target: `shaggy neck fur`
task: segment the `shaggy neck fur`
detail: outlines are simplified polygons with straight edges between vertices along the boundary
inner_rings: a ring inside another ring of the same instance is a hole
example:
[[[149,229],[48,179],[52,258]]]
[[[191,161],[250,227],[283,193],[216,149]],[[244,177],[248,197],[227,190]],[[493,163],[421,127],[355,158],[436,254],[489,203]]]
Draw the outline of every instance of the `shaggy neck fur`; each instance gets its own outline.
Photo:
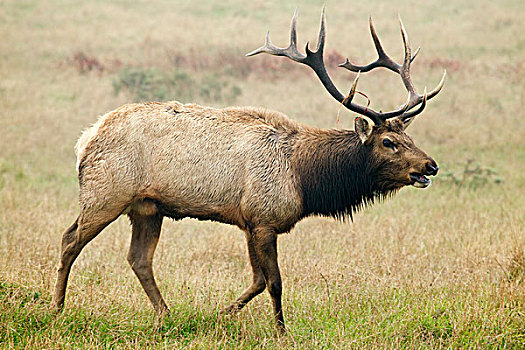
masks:
[[[383,165],[376,161],[371,154],[370,148],[362,144],[354,131],[340,130],[328,130],[321,133],[313,133],[308,136],[304,143],[300,143],[296,149],[297,172],[303,199],[303,217],[314,215],[330,216],[342,220],[368,205],[373,204],[376,198],[382,199],[397,190],[380,180]]]

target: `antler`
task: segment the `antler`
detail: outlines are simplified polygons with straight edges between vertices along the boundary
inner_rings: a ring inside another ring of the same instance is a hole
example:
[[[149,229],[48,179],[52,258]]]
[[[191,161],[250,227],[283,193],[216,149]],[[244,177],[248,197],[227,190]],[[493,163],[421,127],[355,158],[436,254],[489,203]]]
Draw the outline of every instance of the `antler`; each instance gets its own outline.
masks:
[[[333,83],[326,70],[323,58],[323,51],[325,42],[326,28],[325,10],[323,7],[319,35],[316,50],[311,51],[307,42],[305,49],[306,55],[302,54],[297,48],[296,20],[297,16],[297,9],[291,21],[290,43],[288,47],[284,48],[277,47],[270,42],[269,32],[267,32],[265,44],[261,47],[245,55],[252,56],[261,53],[267,53],[272,55],[288,57],[292,60],[309,66],[316,74],[325,88],[336,100],[344,105],[347,109],[366,116],[373,120],[375,124],[384,123],[388,118],[399,117],[404,121],[410,122],[411,118],[421,112],[424,108],[427,100],[436,95],[441,89],[444,83],[445,74],[438,87],[429,94],[421,96],[416,93],[409,75],[410,64],[419,51],[419,48],[412,58],[407,41],[406,32],[401,22],[403,39],[405,44],[405,60],[402,66],[398,64],[388,57],[382,48],[371,21],[370,20],[371,31],[379,56],[378,60],[366,66],[355,66],[347,60],[341,66],[358,73],[353,83],[348,96],[344,96]],[[355,94],[360,72],[366,72],[380,66],[390,69],[400,74],[409,93],[409,97],[406,103],[396,110],[384,113],[375,111],[370,108],[357,104],[352,101]],[[416,110],[408,111],[420,103],[421,107]]]
[[[404,121],[408,122],[416,115],[422,112],[426,104],[426,101],[437,95],[443,87],[446,74],[446,69],[440,82],[434,90],[427,94],[425,89],[425,93],[422,95],[417,94],[410,76],[410,65],[416,57],[420,50],[419,47],[412,57],[411,50],[408,40],[408,36],[400,16],[399,18],[400,28],[404,46],[404,59],[402,65],[398,64],[387,55],[383,49],[374,27],[371,16],[369,19],[370,30],[378,55],[377,60],[365,66],[360,66],[352,64],[347,58],[345,63],[338,65],[354,72],[367,72],[378,67],[383,67],[391,70],[399,74],[409,94],[408,101],[408,106],[406,106],[406,111],[410,110],[421,103],[421,107],[416,110],[398,115],[396,111],[381,114],[388,119],[397,116]]]

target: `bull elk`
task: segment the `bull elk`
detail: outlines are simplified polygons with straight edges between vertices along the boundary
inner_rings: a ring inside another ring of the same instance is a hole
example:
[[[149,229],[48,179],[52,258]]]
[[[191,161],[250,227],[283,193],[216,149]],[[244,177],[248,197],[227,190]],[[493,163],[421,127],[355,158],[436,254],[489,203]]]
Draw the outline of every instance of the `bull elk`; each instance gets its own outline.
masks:
[[[220,109],[176,102],[127,104],[101,117],[97,123],[83,133],[76,146],[79,187],[80,214],[73,224],[63,233],[61,254],[52,306],[59,310],[63,308],[67,282],[72,264],[86,244],[98,235],[105,227],[121,215],[128,215],[132,225],[132,237],[127,259],[158,314],[167,314],[168,308],[153,277],[152,261],[164,216],[178,220],[186,217],[217,221],[238,226],[246,235],[249,259],[253,273],[253,283],[223,312],[231,313],[243,308],[249,301],[267,288],[271,297],[274,315],[278,330],[285,331],[281,302],[282,288],[277,256],[277,236],[290,231],[299,220],[314,215],[343,218],[408,185],[425,189],[431,182],[427,175],[436,175],[438,167],[435,161],[417,147],[405,131],[416,115],[422,112],[429,100],[438,94],[443,86],[446,72],[434,91],[420,95],[415,90],[409,74],[411,64],[417,53],[412,55],[405,29],[400,20],[401,33],[404,44],[404,58],[402,64],[395,63],[383,49],[370,19],[370,30],[379,58],[366,66],[355,65],[347,61],[339,66],[358,73],[348,95],[344,96],[334,85],[326,70],[323,58],[326,28],[323,8],[316,51],[311,51],[307,43],[304,55],[297,49],[296,12],[291,23],[290,45],[284,49],[274,46],[267,35],[265,45],[246,55],[264,53],[285,57],[308,66],[314,71],[327,91],[346,108],[363,116],[355,118],[355,131],[335,129],[326,130],[296,123],[281,113],[260,108],[234,107]],[[366,72],[382,66],[400,75],[408,94],[407,102],[395,110],[383,112],[353,102],[360,72]]]

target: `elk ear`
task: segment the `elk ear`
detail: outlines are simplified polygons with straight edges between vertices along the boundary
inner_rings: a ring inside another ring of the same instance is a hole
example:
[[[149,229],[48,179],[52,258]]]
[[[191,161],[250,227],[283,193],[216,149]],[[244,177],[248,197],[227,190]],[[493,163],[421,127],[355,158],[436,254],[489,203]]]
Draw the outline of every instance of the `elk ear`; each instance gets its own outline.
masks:
[[[362,143],[364,144],[369,137],[371,133],[373,128],[371,124],[364,118],[359,117],[355,117],[355,130],[361,140]]]

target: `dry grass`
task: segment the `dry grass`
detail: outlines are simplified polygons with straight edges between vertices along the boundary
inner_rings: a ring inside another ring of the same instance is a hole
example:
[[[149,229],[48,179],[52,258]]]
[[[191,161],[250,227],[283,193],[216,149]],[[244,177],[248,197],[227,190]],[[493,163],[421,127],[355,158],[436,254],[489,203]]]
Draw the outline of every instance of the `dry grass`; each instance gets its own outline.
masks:
[[[375,57],[367,29],[367,14],[372,14],[384,45],[398,58],[402,50],[395,15],[401,13],[414,46],[423,46],[412,73],[418,88],[438,82],[443,65],[450,72],[444,91],[409,129],[418,144],[439,162],[444,173],[466,180],[458,182],[442,175],[429,190],[406,189],[392,199],[356,216],[353,224],[318,218],[304,220],[289,234],[280,238],[280,262],[284,279],[284,305],[290,333],[282,339],[274,336],[267,295],[260,296],[235,318],[220,318],[216,312],[238,294],[250,281],[243,236],[237,229],[219,224],[189,220],[177,222],[166,221],[155,260],[156,275],[174,315],[164,322],[156,321],[144,292],[125,261],[130,229],[126,219],[119,219],[86,248],[73,268],[65,312],[56,318],[47,312],[59,250],[60,234],[76,216],[77,187],[73,146],[82,129],[93,123],[98,115],[138,98],[127,90],[115,95],[113,85],[123,68],[151,69],[168,74],[180,70],[195,79],[224,79],[242,90],[234,104],[264,106],[285,112],[296,120],[317,126],[352,128],[350,116],[336,125],[337,104],[330,99],[307,69],[261,57],[241,59],[242,54],[260,45],[269,27],[275,43],[284,44],[295,5],[254,1],[249,6],[237,0],[213,3],[131,2],[73,2],[66,6],[59,2],[5,1],[0,5],[0,299],[0,347],[54,348],[58,347],[121,348],[233,347],[368,348],[470,347],[523,348],[525,341],[524,236],[525,198],[525,122],[525,79],[523,26],[525,6],[521,1],[439,1],[387,3],[376,1],[347,5],[327,1],[328,50],[364,62]],[[383,71],[362,77],[360,89],[367,92],[376,108],[390,109],[405,99],[399,79]],[[315,39],[321,3],[300,4],[299,40]],[[481,171],[476,178],[464,173],[469,160],[496,173],[499,181]],[[342,90],[350,86],[351,74],[332,69]],[[229,101],[208,102],[197,91],[193,102],[223,105]]]

